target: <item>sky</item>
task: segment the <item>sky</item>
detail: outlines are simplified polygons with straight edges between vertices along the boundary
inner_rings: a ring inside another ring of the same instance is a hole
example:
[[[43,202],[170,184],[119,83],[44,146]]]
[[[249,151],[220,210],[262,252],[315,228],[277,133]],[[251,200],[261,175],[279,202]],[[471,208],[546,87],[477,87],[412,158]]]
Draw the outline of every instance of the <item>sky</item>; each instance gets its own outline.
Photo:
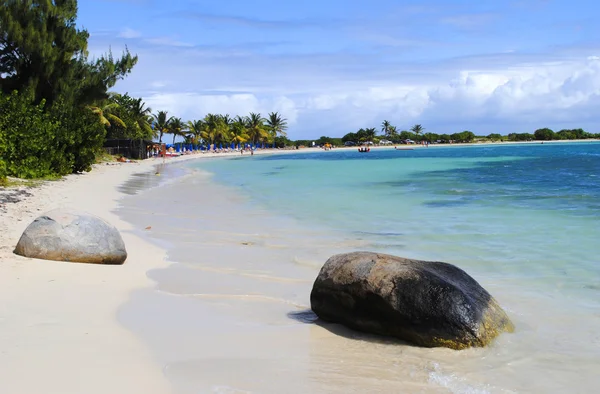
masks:
[[[469,130],[480,136],[492,133],[531,132],[538,128],[582,128],[591,132],[600,132],[600,23],[600,3],[592,0],[300,0],[79,0],[78,26],[90,32],[89,55],[98,56],[111,49],[115,56],[127,48],[140,59],[130,75],[112,90],[141,98],[155,111],[164,110],[185,120],[200,119],[208,113],[238,114],[279,112],[288,122],[288,136],[292,139],[309,139],[324,136],[338,137],[365,127],[381,128],[382,120],[388,120],[401,131],[421,123],[426,132],[451,133]]]

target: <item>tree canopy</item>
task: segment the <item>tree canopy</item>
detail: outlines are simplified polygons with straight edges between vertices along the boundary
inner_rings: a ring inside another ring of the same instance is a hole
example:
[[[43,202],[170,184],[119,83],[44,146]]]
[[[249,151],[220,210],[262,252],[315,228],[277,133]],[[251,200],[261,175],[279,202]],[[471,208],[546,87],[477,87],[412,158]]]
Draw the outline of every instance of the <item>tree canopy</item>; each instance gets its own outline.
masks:
[[[94,60],[89,60],[87,45],[89,34],[86,30],[77,29],[76,23],[77,11],[77,0],[2,0],[0,8],[0,87],[5,94],[16,90],[20,91],[31,90],[35,105],[44,100],[50,106],[59,99],[70,104],[76,103],[80,105],[90,104],[108,97],[108,90],[129,73],[137,61],[137,56],[133,56],[126,50],[121,58],[115,60],[111,53]]]

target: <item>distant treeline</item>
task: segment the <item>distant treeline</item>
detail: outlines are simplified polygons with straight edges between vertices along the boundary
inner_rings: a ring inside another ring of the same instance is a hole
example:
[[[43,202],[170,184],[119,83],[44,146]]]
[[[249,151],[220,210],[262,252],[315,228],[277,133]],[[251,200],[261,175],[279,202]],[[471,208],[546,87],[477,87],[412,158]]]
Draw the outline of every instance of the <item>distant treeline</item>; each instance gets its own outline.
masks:
[[[383,121],[380,134],[376,128],[361,129],[345,134],[342,138],[336,137],[322,136],[315,140],[308,140],[286,141],[286,145],[311,146],[313,141],[317,145],[331,144],[335,146],[341,146],[348,143],[359,144],[370,142],[377,144],[383,141],[388,141],[395,144],[404,143],[412,141],[418,143],[425,141],[431,143],[454,143],[491,142],[509,141],[514,142],[539,140],[537,141],[592,139],[600,139],[600,133],[594,134],[586,132],[582,129],[565,129],[555,132],[548,128],[539,129],[532,133],[511,133],[507,135],[502,135],[498,133],[493,133],[486,136],[478,136],[469,130],[451,134],[440,134],[428,132],[420,125],[413,126],[410,131],[404,130],[399,132],[387,121]]]

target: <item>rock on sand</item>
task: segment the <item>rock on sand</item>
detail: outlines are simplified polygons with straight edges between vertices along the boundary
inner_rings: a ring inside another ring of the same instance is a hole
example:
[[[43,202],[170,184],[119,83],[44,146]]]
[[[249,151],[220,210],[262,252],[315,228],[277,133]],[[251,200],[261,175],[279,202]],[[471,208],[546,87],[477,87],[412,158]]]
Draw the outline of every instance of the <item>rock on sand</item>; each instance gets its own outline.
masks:
[[[41,259],[74,262],[104,264],[121,264],[128,258],[125,246],[120,234],[116,228],[99,217],[83,212],[62,209],[48,212],[34,220],[23,233],[13,253],[23,256]]]
[[[412,260],[389,255],[367,252],[356,252],[332,256],[322,268],[314,284],[311,294],[311,308],[324,321],[339,323],[356,330],[394,337],[425,347],[445,347],[456,349],[486,346],[503,331],[511,332],[515,329],[509,318],[491,295],[463,270],[447,263]]]

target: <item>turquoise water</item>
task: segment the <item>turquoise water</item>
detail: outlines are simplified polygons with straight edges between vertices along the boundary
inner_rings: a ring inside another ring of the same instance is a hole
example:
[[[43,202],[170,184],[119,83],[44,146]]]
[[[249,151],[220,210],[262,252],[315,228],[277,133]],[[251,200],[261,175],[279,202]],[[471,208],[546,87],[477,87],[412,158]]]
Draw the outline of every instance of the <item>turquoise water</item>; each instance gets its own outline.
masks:
[[[275,214],[291,216],[308,225],[324,226],[344,236],[367,242],[368,249],[424,259],[449,261],[484,277],[534,281],[546,290],[558,288],[563,292],[596,299],[600,285],[600,261],[597,242],[600,226],[600,143],[543,144],[421,148],[410,151],[381,149],[362,154],[352,150],[245,157],[194,164],[215,174],[214,181],[234,187],[256,204]]]
[[[121,189],[130,196],[122,199],[119,214],[142,236],[166,248],[172,266],[147,273],[156,283],[156,289],[141,289],[121,310],[120,321],[148,343],[178,393],[216,392],[295,393],[431,392],[436,393],[594,392],[600,384],[600,249],[597,242],[600,224],[600,143],[580,143],[434,147],[403,151],[377,148],[366,154],[350,150],[320,151],[274,155],[235,156],[227,160],[198,160],[163,167],[160,179],[152,172],[134,177]],[[457,351],[406,346],[314,322],[315,316],[309,313],[311,286],[323,263],[333,254],[354,250],[369,250],[409,257],[450,262],[467,271],[496,298],[516,325],[515,333],[500,335],[490,347]]]

